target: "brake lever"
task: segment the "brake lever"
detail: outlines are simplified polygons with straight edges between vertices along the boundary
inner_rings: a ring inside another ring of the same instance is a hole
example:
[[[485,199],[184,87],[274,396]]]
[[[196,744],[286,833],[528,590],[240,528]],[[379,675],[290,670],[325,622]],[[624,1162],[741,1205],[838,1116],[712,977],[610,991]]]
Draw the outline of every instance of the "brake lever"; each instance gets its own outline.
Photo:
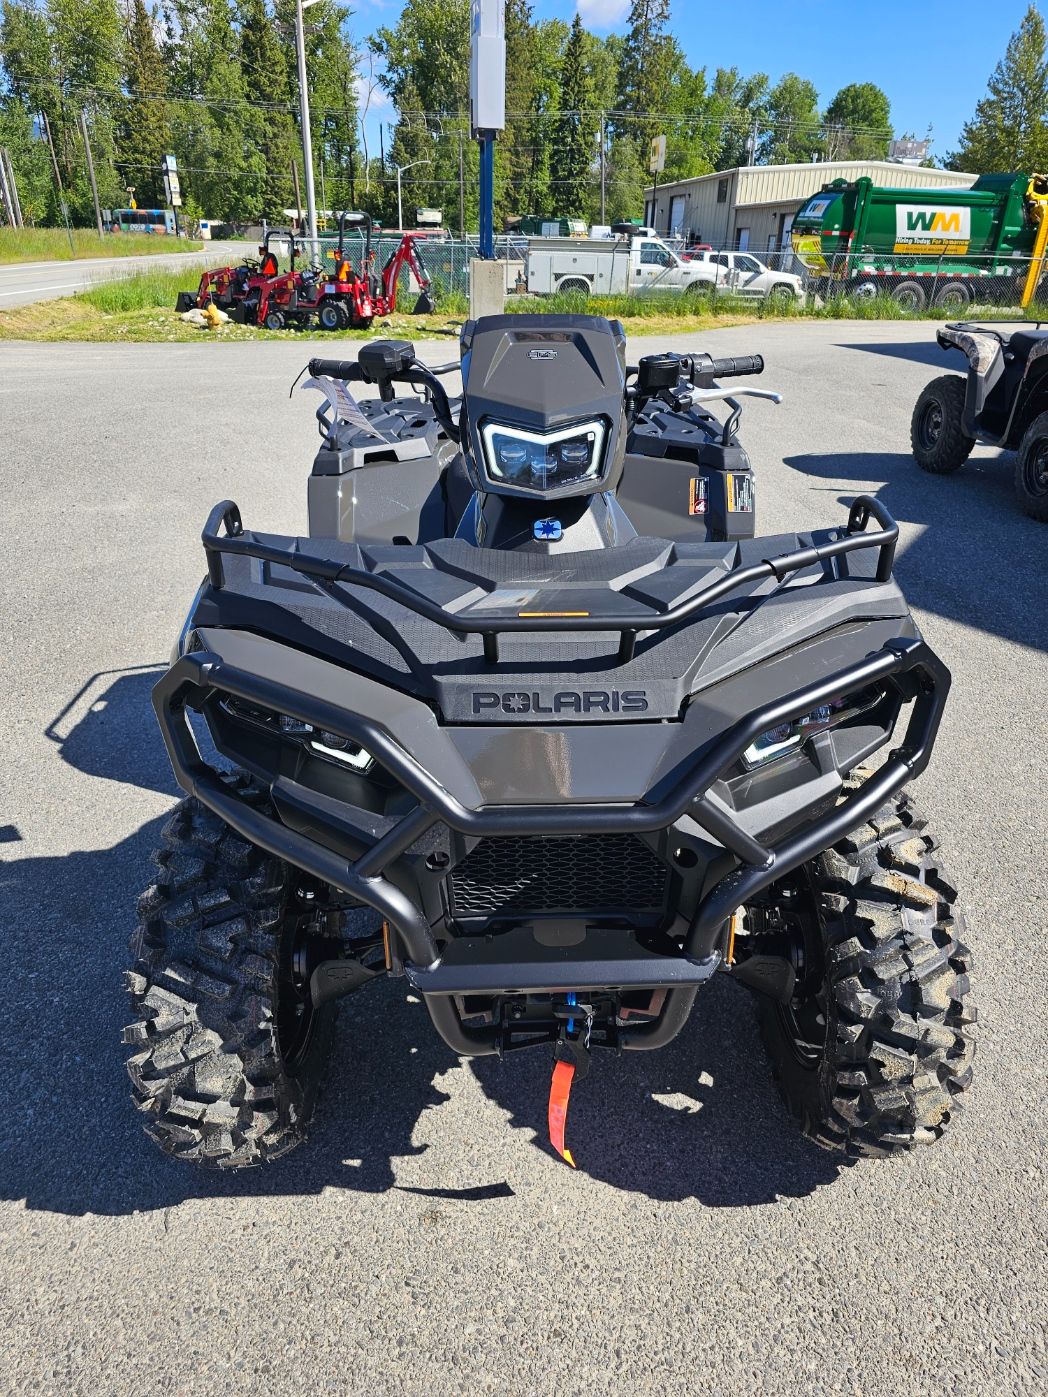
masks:
[[[735,387],[730,388],[696,389],[692,390],[690,405],[715,400],[730,400],[735,397],[746,396],[769,400],[779,405],[783,400],[783,395],[776,391],[750,387]]]

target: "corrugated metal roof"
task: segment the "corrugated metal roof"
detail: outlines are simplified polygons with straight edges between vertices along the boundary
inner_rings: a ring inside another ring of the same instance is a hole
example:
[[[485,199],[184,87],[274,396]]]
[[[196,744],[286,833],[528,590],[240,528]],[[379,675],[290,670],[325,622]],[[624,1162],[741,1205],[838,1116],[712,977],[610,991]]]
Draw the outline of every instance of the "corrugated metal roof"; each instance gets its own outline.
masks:
[[[905,188],[970,187],[977,177],[973,174],[905,165],[886,161],[837,161],[765,166],[737,167],[681,181],[660,183],[658,190],[661,199],[671,192],[696,193],[726,177],[737,176],[734,202],[736,206],[785,203],[805,197],[835,179],[853,180],[865,176],[882,186]],[[653,190],[650,185],[646,192],[649,199]]]

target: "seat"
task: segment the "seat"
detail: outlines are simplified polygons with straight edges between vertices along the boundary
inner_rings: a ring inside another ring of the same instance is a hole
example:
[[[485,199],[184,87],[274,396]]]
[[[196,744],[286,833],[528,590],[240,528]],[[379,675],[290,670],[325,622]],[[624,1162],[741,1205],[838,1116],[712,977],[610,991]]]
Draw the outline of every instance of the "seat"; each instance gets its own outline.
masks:
[[[1032,350],[1048,340],[1048,330],[1021,330],[1013,333],[1009,338],[1007,347],[1008,351],[1015,359],[1025,363],[1028,359]]]

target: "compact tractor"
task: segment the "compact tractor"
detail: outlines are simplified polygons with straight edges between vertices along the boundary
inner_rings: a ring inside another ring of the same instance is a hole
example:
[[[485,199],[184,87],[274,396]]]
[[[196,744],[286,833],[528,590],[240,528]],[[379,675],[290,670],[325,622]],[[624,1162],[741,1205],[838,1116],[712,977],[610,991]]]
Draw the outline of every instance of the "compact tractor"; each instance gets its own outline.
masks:
[[[195,308],[203,309],[213,303],[220,309],[227,312],[238,306],[257,306],[261,287],[268,280],[279,274],[278,256],[270,247],[271,240],[287,240],[291,248],[292,269],[297,253],[294,237],[288,229],[271,228],[266,231],[262,244],[258,247],[259,259],[247,258],[239,264],[205,271],[202,275],[196,292],[182,291],[178,293],[175,310],[180,314]],[[252,320],[254,312],[243,319]]]

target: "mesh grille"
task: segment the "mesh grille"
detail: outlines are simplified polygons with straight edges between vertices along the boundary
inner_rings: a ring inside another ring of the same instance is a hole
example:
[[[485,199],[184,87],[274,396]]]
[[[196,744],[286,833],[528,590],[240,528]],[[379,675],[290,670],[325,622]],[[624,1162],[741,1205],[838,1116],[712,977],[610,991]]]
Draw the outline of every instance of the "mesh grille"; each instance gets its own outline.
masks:
[[[660,911],[665,905],[667,870],[646,845],[631,835],[495,838],[481,840],[453,872],[450,879],[453,916],[480,917],[575,913],[617,915]]]

